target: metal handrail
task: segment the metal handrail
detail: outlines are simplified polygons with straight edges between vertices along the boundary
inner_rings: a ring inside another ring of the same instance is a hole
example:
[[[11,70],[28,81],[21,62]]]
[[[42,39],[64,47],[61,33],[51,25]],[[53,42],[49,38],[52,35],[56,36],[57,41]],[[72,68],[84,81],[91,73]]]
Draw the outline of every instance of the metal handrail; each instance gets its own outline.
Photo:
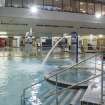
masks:
[[[76,66],[92,58],[93,58],[99,54],[96,54],[84,60],[82,60],[82,61],[71,66],[68,66],[67,68],[57,72],[54,74],[49,73],[52,75],[48,76],[48,78],[49,79],[62,73],[68,70],[69,69],[71,69]],[[32,87],[36,85],[44,82],[46,80],[44,79],[36,83],[31,85],[31,86],[26,87],[23,91],[23,93],[21,97],[22,97],[24,101],[26,90],[27,90]],[[45,98],[44,96],[43,98]],[[55,90],[55,89],[54,88],[54,90]]]
[[[64,91],[69,90],[67,89],[72,89],[74,87],[84,83],[96,78],[100,76],[101,76],[101,74],[97,74],[99,75],[91,76],[91,77],[80,82],[73,84],[75,85],[69,86],[68,87],[58,91],[58,92],[53,93],[48,95],[46,97],[42,97],[46,99],[47,98],[54,95],[59,95]],[[105,73],[105,72],[103,73],[104,75]]]
[[[76,66],[94,57],[98,55],[99,54],[96,54],[84,60],[80,61],[80,62],[73,65],[67,67],[67,68],[57,72],[54,74],[49,76],[48,79],[49,79],[64,72],[68,70],[69,69],[71,69]],[[25,88],[24,90],[27,90],[28,88],[32,88],[31,87],[41,83],[46,79],[44,79],[40,81]],[[49,74],[51,74],[50,72]]]

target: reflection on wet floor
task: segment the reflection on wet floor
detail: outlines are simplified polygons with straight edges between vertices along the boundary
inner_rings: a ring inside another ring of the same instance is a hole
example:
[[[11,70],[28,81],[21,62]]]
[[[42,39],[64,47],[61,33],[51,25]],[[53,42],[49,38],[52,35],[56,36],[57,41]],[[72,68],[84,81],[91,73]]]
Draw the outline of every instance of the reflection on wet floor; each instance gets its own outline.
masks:
[[[26,53],[25,48],[0,48],[0,56],[42,56],[42,57],[46,55],[50,49],[43,49],[45,50],[33,48],[32,52],[31,50],[29,54],[27,51]],[[68,56],[66,57],[70,56],[70,53],[68,53],[59,51],[57,52],[52,52],[51,56],[52,55],[56,57],[59,56],[57,57],[62,56],[63,57],[64,55],[64,57]]]
[[[25,48],[0,48],[0,57],[34,57],[43,58],[41,59],[45,58],[45,57],[50,49],[46,49],[42,50],[44,49],[39,49],[33,48],[31,52],[30,50],[30,53],[27,53],[25,50]],[[55,49],[50,56],[51,57],[56,58],[54,59],[59,58],[64,59],[65,58],[69,58],[73,60],[76,58],[69,52],[65,52],[60,50]],[[94,53],[87,53],[89,54],[85,53],[87,54],[79,54],[79,60],[85,59],[87,57],[94,55]]]

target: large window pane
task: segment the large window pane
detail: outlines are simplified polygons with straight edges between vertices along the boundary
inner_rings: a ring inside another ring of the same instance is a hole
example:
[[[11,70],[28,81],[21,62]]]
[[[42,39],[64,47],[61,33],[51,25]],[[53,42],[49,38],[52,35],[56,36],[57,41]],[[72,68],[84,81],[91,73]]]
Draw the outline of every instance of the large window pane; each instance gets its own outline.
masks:
[[[35,5],[39,7],[39,8],[43,8],[43,0],[33,0],[33,5]]]
[[[81,3],[77,0],[71,0],[71,11],[74,12],[79,12],[80,6],[79,4]]]
[[[23,7],[28,7],[28,1],[30,0],[23,0]]]
[[[70,0],[64,0],[63,3],[63,10],[66,11],[71,11],[71,4]]]
[[[44,0],[44,9],[51,10],[54,8],[52,7],[53,5],[53,0]]]
[[[101,3],[95,3],[95,13],[100,13],[101,15]]]
[[[0,0],[0,7],[4,7],[5,5],[5,0]]]
[[[105,4],[103,4],[102,7],[102,15],[105,15]]]
[[[43,5],[43,0],[33,0],[33,5]]]
[[[47,6],[52,6],[53,4],[53,0],[44,0],[44,5]]]
[[[85,2],[82,0],[80,2],[80,12],[85,13],[87,13],[87,4],[86,0],[85,1]]]
[[[51,10],[53,9],[53,0],[44,0],[44,9]]]
[[[34,0],[22,0],[23,4],[23,7],[28,7],[29,9],[31,5],[32,6],[34,2]]]
[[[12,0],[12,6],[15,7],[22,7],[22,0]]]
[[[63,7],[62,2],[64,0],[54,0],[54,7],[56,10],[60,10],[61,12],[62,9],[62,5]]]
[[[95,3],[89,2],[88,5],[88,14],[92,15],[93,13],[94,15],[94,9],[95,11],[94,4]]]
[[[31,8],[29,7],[34,5],[34,0],[28,0],[28,7]]]
[[[5,6],[7,7],[11,7],[12,5],[12,0],[5,0]]]

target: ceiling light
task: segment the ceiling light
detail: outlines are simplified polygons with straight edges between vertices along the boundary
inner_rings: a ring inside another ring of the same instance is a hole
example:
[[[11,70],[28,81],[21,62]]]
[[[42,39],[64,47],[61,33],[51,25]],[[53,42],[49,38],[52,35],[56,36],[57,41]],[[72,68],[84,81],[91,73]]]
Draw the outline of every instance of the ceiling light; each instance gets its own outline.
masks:
[[[81,8],[80,11],[81,11],[85,10]]]
[[[0,35],[0,38],[8,38],[8,36]]]
[[[100,33],[99,38],[102,38],[104,36],[101,34]]]
[[[0,32],[0,34],[5,35],[8,33],[6,32]]]
[[[93,38],[93,34],[90,34],[90,40],[94,39]]]
[[[69,33],[64,33],[63,37],[64,36],[67,36],[68,34]]]
[[[14,36],[14,38],[21,38],[21,36]]]
[[[102,15],[105,15],[105,12],[103,12]]]
[[[84,10],[81,12],[86,13],[86,11]]]
[[[30,9],[31,12],[33,13],[37,13],[38,12],[38,8],[36,6],[32,6]]]
[[[81,2],[80,1],[80,5],[83,5],[85,3]]]
[[[101,16],[101,13],[97,13],[95,14],[96,18],[99,18],[97,19],[101,18],[102,14]]]

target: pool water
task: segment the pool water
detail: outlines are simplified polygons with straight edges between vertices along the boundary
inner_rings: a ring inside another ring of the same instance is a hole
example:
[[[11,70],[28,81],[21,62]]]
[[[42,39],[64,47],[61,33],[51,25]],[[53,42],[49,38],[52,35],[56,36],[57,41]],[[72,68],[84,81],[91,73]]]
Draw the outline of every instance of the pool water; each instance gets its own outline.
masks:
[[[83,69],[84,68],[78,69],[74,68],[72,69],[67,71],[63,73],[58,75],[58,79],[64,81],[68,82],[69,83],[75,83],[80,82],[89,78],[92,74],[93,69],[85,69],[87,68]],[[65,77],[65,75],[66,75],[66,76]]]
[[[72,62],[68,59],[52,59],[52,60],[50,59],[46,65],[45,64],[44,68],[41,68],[42,59],[34,58],[30,58],[14,57],[1,57],[0,62],[0,105],[20,105],[21,95],[23,91],[23,89],[30,85],[39,81],[43,79],[44,73],[48,72],[49,71],[55,70],[58,66],[66,64],[70,64]]]

